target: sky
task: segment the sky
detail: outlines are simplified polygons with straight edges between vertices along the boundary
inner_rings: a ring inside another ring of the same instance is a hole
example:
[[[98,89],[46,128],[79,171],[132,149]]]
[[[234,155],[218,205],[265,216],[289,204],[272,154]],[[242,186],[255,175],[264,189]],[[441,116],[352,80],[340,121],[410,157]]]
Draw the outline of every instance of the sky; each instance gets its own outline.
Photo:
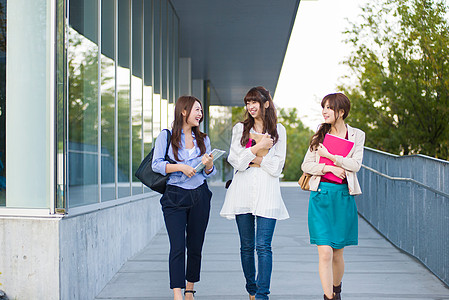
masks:
[[[343,31],[349,28],[349,24],[346,18],[354,22],[361,13],[361,8],[368,0],[301,0],[288,46],[277,87],[273,99],[276,106],[280,108],[289,108],[296,107],[301,121],[310,129],[315,130],[322,121],[320,101],[325,95],[336,92],[337,85],[342,82],[340,78],[345,75],[349,75],[349,69],[340,63],[350,54],[351,50],[347,45],[343,43],[344,38]]]

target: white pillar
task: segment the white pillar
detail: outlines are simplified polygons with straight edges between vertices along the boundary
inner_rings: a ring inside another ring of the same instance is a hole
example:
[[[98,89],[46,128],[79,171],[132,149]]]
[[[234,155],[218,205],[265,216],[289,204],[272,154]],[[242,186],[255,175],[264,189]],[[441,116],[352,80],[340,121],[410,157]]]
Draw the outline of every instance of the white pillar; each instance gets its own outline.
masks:
[[[7,28],[6,93],[6,104],[7,108],[6,121],[6,176],[7,180],[6,197],[6,206],[13,208],[49,208],[53,207],[54,191],[54,170],[55,166],[54,149],[54,130],[55,126],[54,109],[55,102],[54,95],[54,59],[55,47],[54,43],[55,9],[55,0],[15,0],[8,2],[7,15],[8,24]]]

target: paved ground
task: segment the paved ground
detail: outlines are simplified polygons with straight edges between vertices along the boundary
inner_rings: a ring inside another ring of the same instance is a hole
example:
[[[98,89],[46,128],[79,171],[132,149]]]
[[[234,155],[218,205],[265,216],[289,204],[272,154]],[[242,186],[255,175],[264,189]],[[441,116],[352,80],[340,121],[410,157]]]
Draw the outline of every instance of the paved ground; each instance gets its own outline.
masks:
[[[344,277],[342,298],[346,300],[355,299],[449,299],[449,290],[431,273],[417,261],[394,247],[363,220],[359,218],[359,246],[345,248],[346,273]],[[291,218],[277,223],[273,241],[273,252],[274,258],[270,300],[322,299],[322,292],[317,267],[318,258],[316,247],[309,244],[307,225],[307,216],[308,194],[295,187],[282,187],[282,193]],[[196,299],[201,300],[223,299],[236,300],[248,300],[244,286],[244,280],[240,265],[238,236],[235,222],[219,217],[219,212],[224,199],[225,189],[220,186],[211,187],[214,193],[211,215],[204,248],[201,281],[194,287],[197,291]],[[153,299],[164,300],[173,299],[168,284],[168,238],[164,227],[147,247],[127,262],[95,299],[125,299],[132,300]]]

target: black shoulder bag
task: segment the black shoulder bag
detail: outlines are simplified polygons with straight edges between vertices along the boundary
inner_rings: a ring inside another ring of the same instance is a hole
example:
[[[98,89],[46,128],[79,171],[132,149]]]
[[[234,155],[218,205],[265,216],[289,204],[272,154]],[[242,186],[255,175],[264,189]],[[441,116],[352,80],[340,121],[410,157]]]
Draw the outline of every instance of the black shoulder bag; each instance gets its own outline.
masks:
[[[152,162],[154,150],[154,146],[149,154],[143,160],[136,172],[135,175],[142,183],[154,191],[159,193],[164,194],[166,187],[167,181],[170,175],[170,174],[165,175],[165,176],[159,173],[153,171],[152,166]],[[165,153],[165,160],[172,164],[177,163],[168,157],[168,151],[171,139],[171,134],[169,130],[165,129],[167,132],[167,145]]]

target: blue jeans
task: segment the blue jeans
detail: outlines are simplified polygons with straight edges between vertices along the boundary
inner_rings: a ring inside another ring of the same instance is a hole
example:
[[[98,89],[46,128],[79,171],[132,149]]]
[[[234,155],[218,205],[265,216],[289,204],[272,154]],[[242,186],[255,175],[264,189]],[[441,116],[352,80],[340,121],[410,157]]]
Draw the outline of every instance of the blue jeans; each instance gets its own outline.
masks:
[[[242,267],[246,281],[246,289],[250,295],[255,295],[257,299],[268,299],[272,269],[272,255],[271,244],[275,226],[277,220],[248,214],[236,215],[236,220],[240,238],[240,250]],[[255,258],[255,248],[258,256],[258,273],[256,279]]]

